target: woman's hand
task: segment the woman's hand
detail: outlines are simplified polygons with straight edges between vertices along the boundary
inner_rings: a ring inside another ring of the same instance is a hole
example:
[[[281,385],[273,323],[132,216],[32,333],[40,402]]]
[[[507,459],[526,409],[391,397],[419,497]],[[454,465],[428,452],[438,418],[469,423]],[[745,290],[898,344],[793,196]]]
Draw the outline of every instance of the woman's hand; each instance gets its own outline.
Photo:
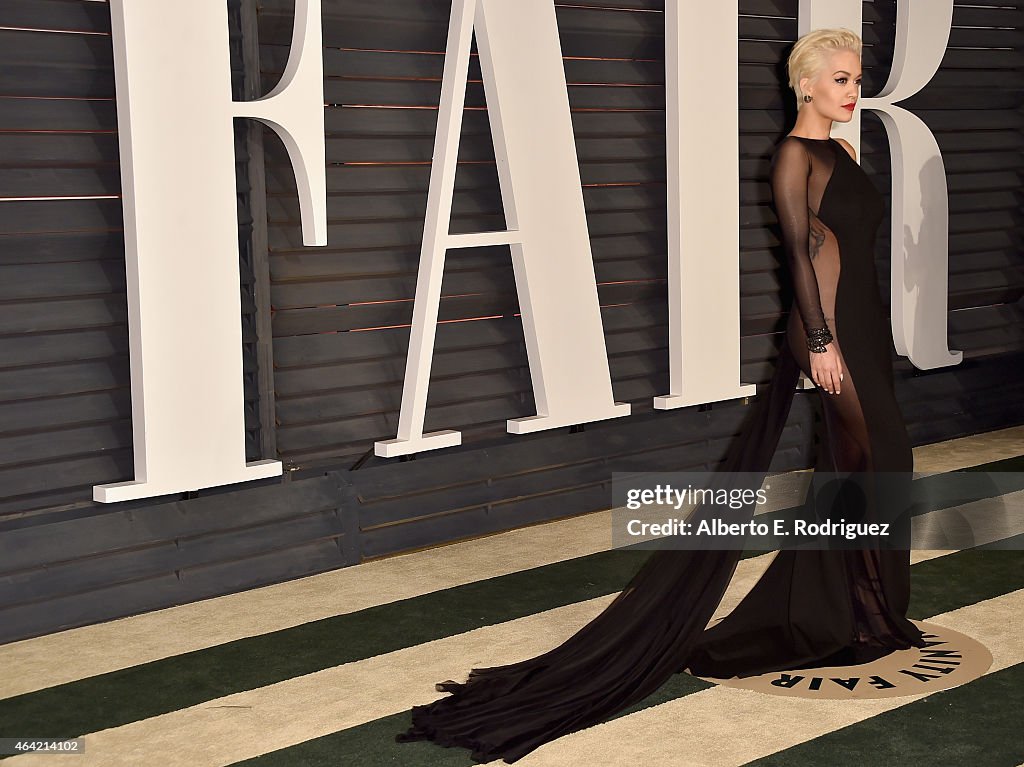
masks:
[[[833,394],[839,394],[841,382],[844,376],[844,362],[834,340],[825,346],[826,351],[821,353],[809,352],[809,359],[813,381],[818,386]]]

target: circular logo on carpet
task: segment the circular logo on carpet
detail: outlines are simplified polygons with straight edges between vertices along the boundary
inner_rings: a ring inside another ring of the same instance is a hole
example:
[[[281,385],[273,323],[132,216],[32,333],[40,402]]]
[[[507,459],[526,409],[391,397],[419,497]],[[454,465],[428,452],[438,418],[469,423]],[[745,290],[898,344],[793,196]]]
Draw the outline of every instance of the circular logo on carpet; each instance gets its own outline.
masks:
[[[981,677],[991,666],[993,659],[987,648],[975,639],[945,627],[920,621],[911,621],[922,630],[928,646],[895,651],[879,659],[860,665],[836,666],[779,671],[745,678],[720,679],[707,677],[700,678],[719,685],[753,690],[774,695],[803,698],[836,699],[871,699],[925,694],[958,686]]]

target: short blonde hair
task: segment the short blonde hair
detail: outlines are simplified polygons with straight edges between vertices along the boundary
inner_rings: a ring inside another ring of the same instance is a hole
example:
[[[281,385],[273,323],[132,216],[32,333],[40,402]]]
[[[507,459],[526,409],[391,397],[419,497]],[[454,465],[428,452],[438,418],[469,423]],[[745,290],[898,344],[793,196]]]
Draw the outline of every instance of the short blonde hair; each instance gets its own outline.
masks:
[[[790,85],[796,96],[798,109],[802,107],[804,94],[799,85],[799,81],[805,77],[813,80],[820,72],[825,65],[827,57],[833,52],[839,50],[849,50],[861,57],[863,44],[860,36],[851,30],[844,28],[813,30],[798,39],[789,56],[787,66]]]

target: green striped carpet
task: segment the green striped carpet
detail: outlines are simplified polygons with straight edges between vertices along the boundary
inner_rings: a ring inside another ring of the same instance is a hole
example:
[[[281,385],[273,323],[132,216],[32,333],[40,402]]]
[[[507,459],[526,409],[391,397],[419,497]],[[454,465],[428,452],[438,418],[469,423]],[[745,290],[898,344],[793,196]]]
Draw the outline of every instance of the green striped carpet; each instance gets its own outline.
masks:
[[[409,706],[441,697],[432,684],[447,678],[461,680],[470,667],[507,663],[537,654],[565,639],[607,604],[647,556],[647,551],[602,550],[608,530],[606,516],[588,516],[370,563],[324,575],[0,647],[0,738],[86,737],[81,755],[28,755],[0,758],[4,765],[186,765],[283,767],[323,765],[473,765],[466,750],[441,748],[430,743],[395,743],[393,735],[409,726]],[[997,538],[967,551],[913,552],[911,617],[950,627],[978,639],[991,650],[995,663],[984,677],[961,687],[929,695],[862,701],[790,699],[712,685],[680,673],[645,700],[600,725],[551,742],[519,762],[523,765],[808,765],[922,764],[1016,767],[1024,761],[1024,645],[1019,636],[1024,598],[1024,555],[1020,530],[1008,529]],[[961,447],[960,468],[1021,471],[1021,438],[1005,441],[985,464],[972,463],[970,445],[947,444],[946,455]],[[1001,487],[998,496],[957,504],[956,511],[983,517],[988,509],[1014,510],[1020,520],[1024,491]],[[719,614],[735,604],[771,559],[772,554],[745,556]],[[940,473],[917,482],[943,480]]]

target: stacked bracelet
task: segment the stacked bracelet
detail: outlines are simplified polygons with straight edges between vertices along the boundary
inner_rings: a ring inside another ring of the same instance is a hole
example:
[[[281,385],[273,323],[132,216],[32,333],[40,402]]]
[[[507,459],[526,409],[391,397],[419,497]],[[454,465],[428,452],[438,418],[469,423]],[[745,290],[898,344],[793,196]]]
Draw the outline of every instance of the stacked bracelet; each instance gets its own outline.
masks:
[[[825,327],[812,329],[807,332],[807,346],[810,352],[821,353],[825,353],[827,344],[833,341],[833,337],[828,327]]]

